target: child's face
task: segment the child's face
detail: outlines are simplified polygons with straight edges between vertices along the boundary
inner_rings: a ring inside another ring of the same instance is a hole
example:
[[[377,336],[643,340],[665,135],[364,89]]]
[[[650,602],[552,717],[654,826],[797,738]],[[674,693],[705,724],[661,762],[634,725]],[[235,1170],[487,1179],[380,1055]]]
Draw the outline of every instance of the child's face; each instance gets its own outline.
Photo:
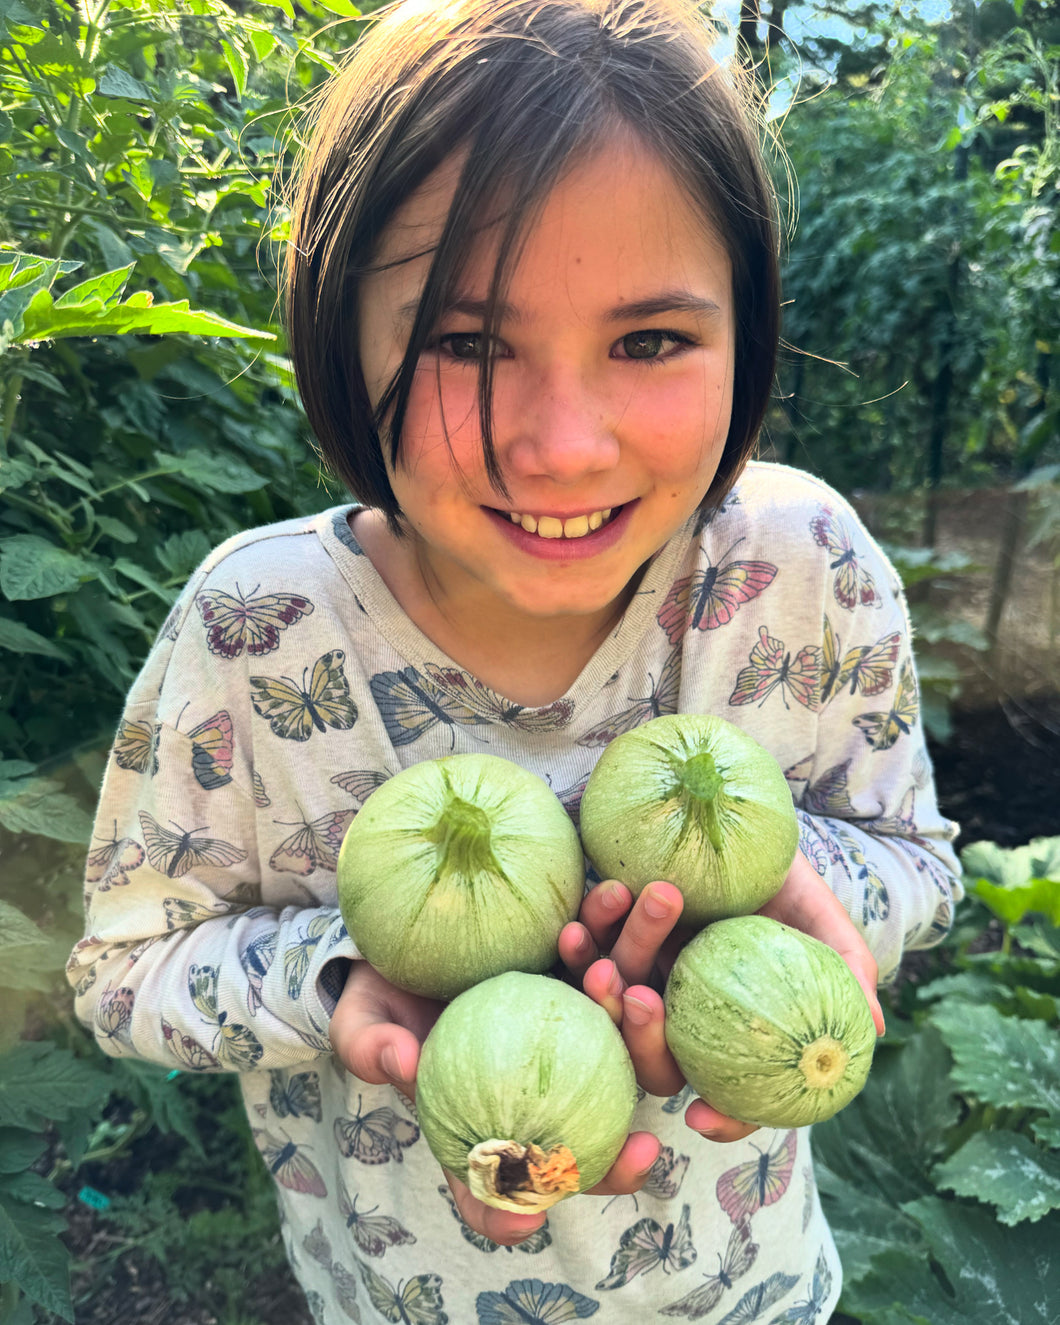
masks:
[[[623,137],[596,151],[559,182],[530,232],[507,293],[494,364],[494,442],[511,502],[489,485],[482,454],[477,394],[482,317],[495,254],[489,228],[468,267],[458,298],[420,362],[404,423],[399,464],[390,477],[436,595],[536,618],[607,613],[620,600],[632,577],[695,510],[715,474],[727,434],[732,398],[734,335],[730,263],[725,250],[664,163],[637,142]],[[401,362],[433,244],[439,236],[455,180],[456,162],[449,162],[405,204],[383,237],[383,264],[425,253],[372,275],[362,286],[361,341],[368,389],[376,400]]]

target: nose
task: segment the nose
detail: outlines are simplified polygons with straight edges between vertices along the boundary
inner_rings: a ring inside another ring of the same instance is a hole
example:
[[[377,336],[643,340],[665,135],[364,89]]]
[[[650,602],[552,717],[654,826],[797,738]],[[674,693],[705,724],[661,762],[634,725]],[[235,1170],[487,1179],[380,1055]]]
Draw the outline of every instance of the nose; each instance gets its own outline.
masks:
[[[505,465],[514,478],[542,477],[564,485],[573,485],[587,476],[609,470],[618,462],[619,450],[613,401],[609,404],[599,384],[574,364],[560,362],[533,373],[528,372],[506,401]]]

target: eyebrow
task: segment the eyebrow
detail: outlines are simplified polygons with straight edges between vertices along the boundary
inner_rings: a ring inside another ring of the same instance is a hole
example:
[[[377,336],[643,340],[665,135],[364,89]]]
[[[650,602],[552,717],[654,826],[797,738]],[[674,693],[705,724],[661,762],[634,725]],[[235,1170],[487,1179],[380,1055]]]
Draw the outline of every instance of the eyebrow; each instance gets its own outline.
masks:
[[[691,314],[710,318],[718,316],[722,310],[715,301],[680,290],[672,290],[617,305],[604,313],[604,320],[615,323],[633,321],[673,313]],[[448,304],[442,316],[458,314],[480,322],[485,320],[487,301],[460,295]],[[498,321],[518,325],[525,320],[520,310],[502,300],[496,307]],[[418,307],[418,300],[412,300],[400,306],[399,313],[404,321],[411,322],[415,317]]]

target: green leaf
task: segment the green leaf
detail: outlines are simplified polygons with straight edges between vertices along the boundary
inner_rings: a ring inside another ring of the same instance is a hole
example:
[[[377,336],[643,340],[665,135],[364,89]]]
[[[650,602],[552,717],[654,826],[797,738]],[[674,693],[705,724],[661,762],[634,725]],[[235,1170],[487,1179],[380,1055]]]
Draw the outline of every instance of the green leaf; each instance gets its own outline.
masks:
[[[0,493],[10,490],[14,490],[31,481],[39,475],[38,467],[24,460],[4,456],[0,461]]]
[[[1024,1221],[1037,1221],[1051,1210],[1060,1208],[1060,1154],[1053,1154],[1035,1145],[1024,1135],[1009,1131],[977,1132],[948,1159],[936,1167],[934,1177],[938,1187],[994,1205],[1001,1223],[1011,1225]]]
[[[82,282],[64,293],[55,302],[55,308],[63,308],[81,306],[92,303],[108,306],[118,301],[135,264],[131,264],[106,272]]]
[[[19,534],[0,540],[0,590],[9,601],[39,599],[67,592],[96,577],[92,563],[36,535]]]
[[[1045,1110],[1047,1117],[1032,1124],[1036,1137],[1060,1147],[1060,1038],[1055,1029],[1041,1022],[1003,1016],[996,1008],[960,1004],[954,1006],[940,1005],[929,1015],[955,1057],[952,1077],[957,1088],[994,1107],[1019,1107]]]
[[[51,1209],[62,1209],[66,1203],[66,1197],[38,1173],[27,1172],[11,1175],[0,1174],[0,1201],[13,1200]]]
[[[0,1196],[0,1282],[15,1282],[32,1302],[70,1322],[74,1319],[69,1283],[69,1254],[57,1234],[65,1229],[65,1219],[38,1208],[18,1203],[9,1204]]]
[[[106,1100],[112,1090],[109,1074],[48,1041],[24,1041],[0,1058],[0,1125],[40,1130],[51,1120],[62,1120],[83,1112],[92,1112]]]
[[[8,786],[0,797],[0,823],[13,833],[27,832],[61,841],[87,844],[91,837],[92,819],[72,797],[62,790],[59,784],[44,778],[29,778]]]
[[[970,891],[987,905],[989,909],[1008,925],[1016,924],[1029,914],[1036,913],[1044,915],[1055,925],[1060,925],[1060,881],[1035,877],[1023,885],[998,886],[985,879],[978,879]]]
[[[121,99],[144,104],[153,104],[155,97],[145,85],[124,70],[110,63],[106,68],[98,82],[97,91],[102,96]]]
[[[24,1172],[43,1155],[48,1146],[48,1141],[43,1135],[16,1128],[0,1128],[0,1173],[8,1174]]]
[[[225,493],[238,493],[257,490],[268,485],[268,479],[258,474],[246,464],[234,456],[197,450],[191,450],[180,456],[156,453],[156,462],[184,478],[193,486],[204,486],[214,491]]]
[[[20,622],[6,617],[0,617],[0,648],[19,654],[35,654],[67,661],[69,656],[56,645]]]
[[[177,333],[236,338],[246,338],[270,342],[276,339],[273,334],[238,324],[210,311],[190,308],[188,300],[154,305],[150,292],[135,293],[122,303],[99,308],[62,307],[50,302],[50,296],[43,292],[46,299],[27,308],[22,319],[22,327],[15,338],[18,343],[81,336],[140,334],[160,335]]]

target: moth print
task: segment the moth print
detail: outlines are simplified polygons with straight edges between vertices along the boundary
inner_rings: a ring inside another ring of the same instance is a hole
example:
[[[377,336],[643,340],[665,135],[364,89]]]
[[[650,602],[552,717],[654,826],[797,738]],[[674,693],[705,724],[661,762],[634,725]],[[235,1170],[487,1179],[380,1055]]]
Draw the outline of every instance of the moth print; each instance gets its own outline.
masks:
[[[735,1280],[750,1271],[759,1251],[758,1244],[752,1242],[749,1221],[744,1220],[734,1226],[730,1234],[724,1255],[718,1255],[719,1265],[717,1273],[705,1275],[705,1282],[681,1298],[661,1308],[657,1314],[670,1317],[681,1317],[688,1320],[699,1320],[711,1313],[717,1305],[725,1291],[732,1288]]]

